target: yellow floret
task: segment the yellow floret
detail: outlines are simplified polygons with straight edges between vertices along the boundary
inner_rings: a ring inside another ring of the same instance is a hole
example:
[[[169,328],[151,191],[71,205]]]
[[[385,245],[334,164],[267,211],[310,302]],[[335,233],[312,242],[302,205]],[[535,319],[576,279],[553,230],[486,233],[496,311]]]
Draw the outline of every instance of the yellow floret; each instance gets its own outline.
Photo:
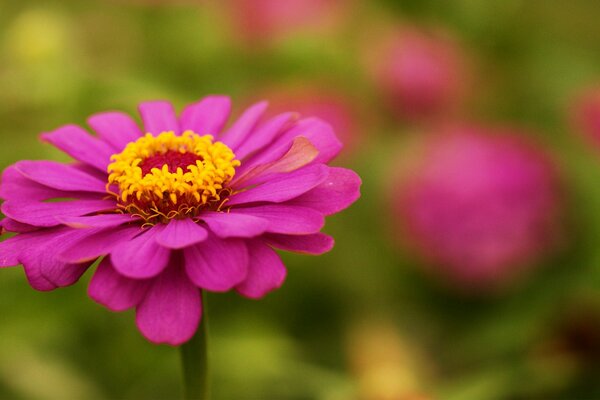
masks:
[[[180,137],[171,132],[164,132],[155,137],[149,133],[135,141],[128,144],[122,152],[111,157],[112,162],[108,167],[108,188],[119,186],[119,200],[128,211],[145,216],[147,220],[156,215],[175,217],[184,209],[187,214],[190,209],[198,209],[208,204],[216,204],[222,201],[221,193],[235,175],[235,170],[240,164],[232,150],[222,142],[214,142],[211,135],[201,136],[187,130]],[[144,160],[158,154],[164,154],[170,151],[194,154],[200,158],[195,165],[186,166],[186,170],[179,168],[174,172],[170,172],[166,164],[161,168],[153,168],[144,176],[140,166]]]

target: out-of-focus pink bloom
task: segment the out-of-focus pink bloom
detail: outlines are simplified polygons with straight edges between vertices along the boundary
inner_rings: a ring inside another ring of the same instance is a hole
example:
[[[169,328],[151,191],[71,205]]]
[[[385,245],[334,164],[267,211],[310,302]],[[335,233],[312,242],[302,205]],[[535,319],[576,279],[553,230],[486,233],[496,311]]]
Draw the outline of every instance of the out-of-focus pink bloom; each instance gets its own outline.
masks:
[[[369,40],[369,50],[366,54],[369,72],[374,83],[392,110],[404,118],[415,120],[435,118],[453,113],[461,104],[465,96],[467,75],[465,58],[457,44],[446,36],[412,28],[403,28],[387,32],[375,45]]]
[[[537,261],[557,241],[560,210],[560,199],[556,172],[552,163],[542,150],[518,135],[478,128],[454,127],[445,134],[429,138],[424,147],[423,157],[395,187],[394,210],[410,241],[427,262],[452,281],[472,286],[478,285],[491,286],[504,282]]]
[[[315,32],[324,32],[336,27],[341,19],[349,2],[349,0],[226,0],[227,12],[240,38],[245,41],[260,42],[270,42],[285,36],[303,31]]]
[[[572,109],[572,118],[576,127],[596,148],[600,149],[600,88],[595,88],[584,93],[576,100]]]
[[[350,154],[360,145],[361,139],[363,114],[356,103],[352,102],[349,96],[330,88],[321,88],[311,84],[300,86],[292,86],[267,88],[259,98],[269,98],[270,107],[268,115],[273,116],[280,113],[289,112],[295,112],[302,116],[312,116],[322,119],[331,125],[344,145],[343,154]]]

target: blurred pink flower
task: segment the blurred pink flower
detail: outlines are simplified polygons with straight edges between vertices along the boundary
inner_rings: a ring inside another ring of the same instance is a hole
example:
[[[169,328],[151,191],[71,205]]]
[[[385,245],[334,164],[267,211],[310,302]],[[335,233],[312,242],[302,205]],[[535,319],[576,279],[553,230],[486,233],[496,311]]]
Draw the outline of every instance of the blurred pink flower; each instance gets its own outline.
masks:
[[[407,177],[396,184],[394,195],[394,211],[414,247],[429,264],[438,266],[437,270],[453,281],[469,286],[502,283],[537,261],[558,238],[558,223],[560,203],[556,171],[552,163],[542,150],[516,134],[477,128],[451,128],[447,134],[431,137],[425,146],[423,156]]]
[[[589,90],[580,95],[574,103],[572,109],[572,118],[576,129],[582,133],[596,148],[600,149],[600,88],[594,88],[596,89]]]
[[[465,57],[455,42],[443,35],[413,28],[400,28],[384,34],[373,47],[372,40],[366,55],[368,68],[371,78],[390,108],[404,118],[412,120],[420,120],[426,118],[434,118],[454,113],[464,99],[467,85],[467,77]]]
[[[364,116],[357,103],[353,102],[350,96],[331,88],[319,87],[315,84],[267,88],[261,93],[260,98],[269,98],[270,107],[267,115],[271,116],[285,112],[296,112],[301,116],[314,116],[323,120],[331,125],[344,146],[341,154],[350,154],[357,148],[361,141],[362,123]]]
[[[349,0],[226,0],[228,14],[240,38],[245,41],[260,42],[267,42],[302,31],[319,32],[328,30],[336,26],[344,13]]]

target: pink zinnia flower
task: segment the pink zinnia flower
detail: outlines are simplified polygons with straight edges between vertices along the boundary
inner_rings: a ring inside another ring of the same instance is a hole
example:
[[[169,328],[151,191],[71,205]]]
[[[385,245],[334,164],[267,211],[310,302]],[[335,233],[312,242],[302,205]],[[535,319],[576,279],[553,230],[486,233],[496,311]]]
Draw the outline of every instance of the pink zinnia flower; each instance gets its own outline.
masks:
[[[417,120],[428,118],[435,118],[454,113],[465,97],[467,76],[465,58],[456,43],[445,36],[413,28],[407,27],[384,33],[373,45],[373,40],[369,41],[369,49],[366,55],[369,70],[372,80],[391,110],[408,119]]]
[[[572,107],[572,118],[575,126],[595,148],[600,149],[600,87],[581,94]]]
[[[268,105],[262,101],[246,110],[237,121],[225,128],[230,110],[230,99],[214,95],[186,107],[178,118],[170,103],[160,101],[144,103],[139,106],[144,128],[143,132],[130,117],[117,111],[93,115],[87,122],[99,136],[92,136],[78,126],[68,125],[42,135],[43,139],[69,154],[77,162],[66,164],[50,161],[20,161],[4,170],[0,189],[4,230],[18,234],[0,243],[0,266],[23,264],[29,283],[37,290],[50,290],[75,283],[95,260],[104,256],[89,285],[89,296],[115,312],[136,307],[136,322],[142,334],[152,342],[176,345],[191,339],[201,319],[201,290],[221,292],[233,289],[248,298],[259,298],[282,285],[286,270],[274,248],[309,254],[320,254],[332,249],[334,239],[320,232],[326,216],[346,208],[359,197],[360,179],[353,171],[326,166],[342,147],[329,125],[316,118],[296,119],[293,113],[285,113],[259,123]]]
[[[516,134],[505,134],[480,128],[455,128],[445,134],[431,138],[426,145],[421,159],[396,186],[394,201],[395,215],[407,234],[407,238],[422,256],[439,272],[455,281],[469,285],[501,283],[538,260],[556,242],[560,203],[555,167],[541,150]]]

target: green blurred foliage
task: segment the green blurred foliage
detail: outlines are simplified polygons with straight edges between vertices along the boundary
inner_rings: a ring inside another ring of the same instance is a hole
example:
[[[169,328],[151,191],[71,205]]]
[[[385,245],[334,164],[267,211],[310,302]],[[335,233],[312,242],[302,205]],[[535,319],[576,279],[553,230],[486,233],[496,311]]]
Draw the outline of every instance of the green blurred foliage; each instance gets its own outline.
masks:
[[[171,99],[177,107],[210,93],[230,94],[239,108],[261,87],[291,81],[324,81],[363,101],[360,105],[371,117],[364,131],[365,145],[360,153],[342,158],[345,165],[356,169],[364,180],[362,199],[349,210],[329,219],[326,231],[336,237],[336,247],[329,254],[316,258],[285,254],[290,273],[283,288],[260,301],[249,301],[228,293],[209,295],[213,393],[215,399],[377,399],[364,389],[364,364],[354,362],[363,350],[347,341],[358,323],[374,320],[393,324],[398,343],[410,343],[428,367],[406,355],[397,366],[400,372],[389,379],[401,381],[402,371],[420,376],[405,393],[450,400],[505,399],[600,399],[599,370],[600,316],[600,161],[568,125],[567,112],[570,99],[582,86],[600,82],[600,9],[596,0],[548,1],[501,0],[491,1],[382,0],[358,3],[347,24],[331,36],[297,35],[267,48],[256,49],[236,41],[213,8],[203,4],[183,6],[148,6],[121,1],[21,1],[0,1],[0,164],[3,168],[21,159],[67,159],[62,154],[36,140],[39,133],[69,122],[84,124],[88,115],[107,109],[120,109],[134,114],[137,102],[157,98]],[[421,272],[411,254],[397,247],[387,208],[387,190],[391,164],[419,133],[396,122],[377,101],[364,76],[359,58],[362,34],[381,20],[387,23],[435,24],[454,32],[476,63],[478,86],[466,118],[530,127],[555,155],[561,168],[568,216],[565,249],[515,287],[498,294],[474,296],[451,289]],[[33,292],[19,267],[0,273],[0,399],[128,399],[177,398],[180,394],[180,370],[177,349],[147,343],[135,329],[132,313],[113,314],[90,300],[85,293],[89,272],[78,285],[48,293]],[[571,351],[546,350],[572,328],[568,321],[574,310],[584,311],[583,329],[593,341],[576,340]],[[377,342],[377,328],[371,332]]]

